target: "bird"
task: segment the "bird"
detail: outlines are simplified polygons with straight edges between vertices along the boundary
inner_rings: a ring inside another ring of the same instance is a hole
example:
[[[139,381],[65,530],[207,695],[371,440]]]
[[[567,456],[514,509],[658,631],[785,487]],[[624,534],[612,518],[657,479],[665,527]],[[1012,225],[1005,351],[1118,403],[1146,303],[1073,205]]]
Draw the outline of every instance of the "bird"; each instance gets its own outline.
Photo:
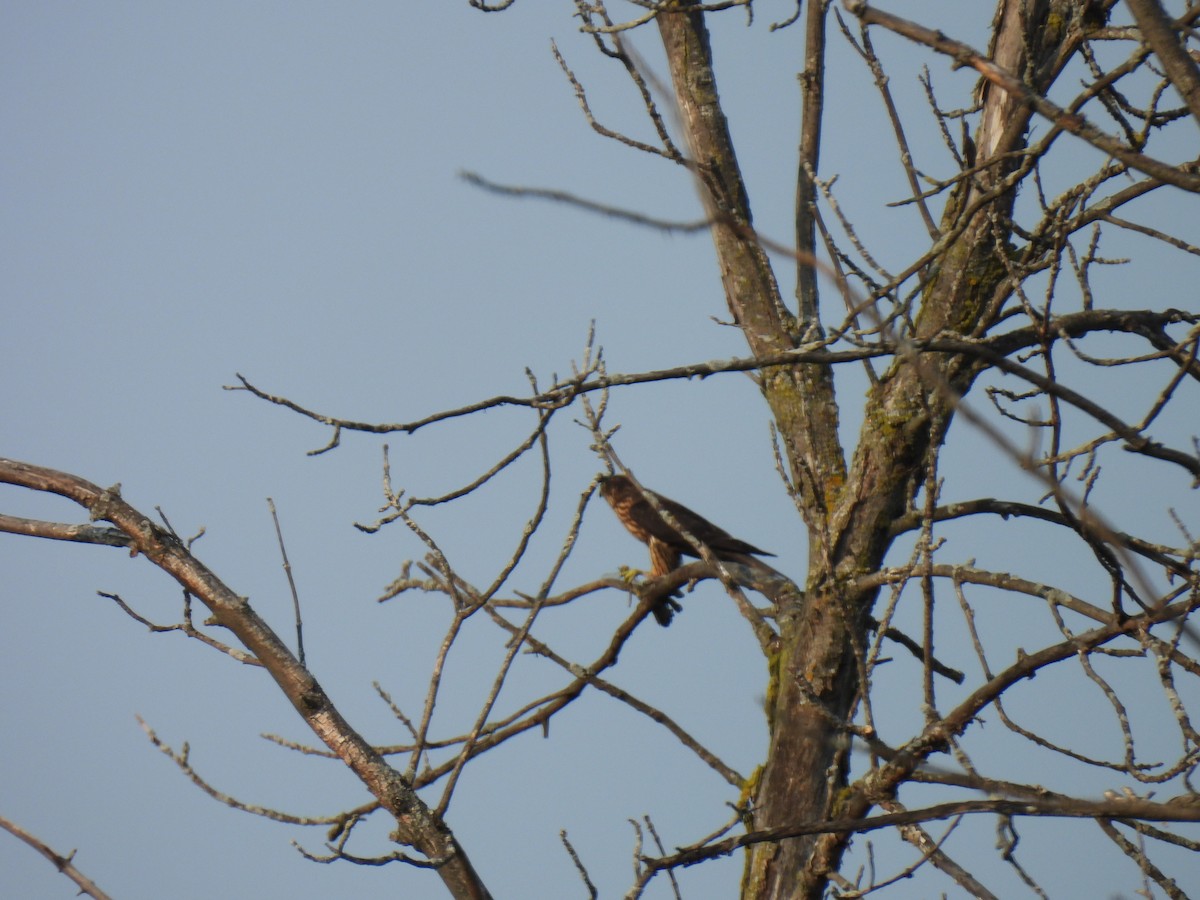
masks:
[[[777,574],[754,556],[775,556],[733,536],[680,503],[637,485],[626,475],[606,475],[599,478],[599,491],[625,528],[637,539],[648,545],[651,562],[650,576],[657,578],[670,573],[680,566],[682,556],[701,557],[692,541],[702,544],[720,561],[738,563]],[[668,595],[651,611],[659,625],[665,627],[669,625],[676,611],[681,611],[681,605]],[[654,506],[662,510],[673,520],[674,524],[669,523]],[[677,590],[673,596],[682,596]],[[654,500],[653,506],[647,495]]]

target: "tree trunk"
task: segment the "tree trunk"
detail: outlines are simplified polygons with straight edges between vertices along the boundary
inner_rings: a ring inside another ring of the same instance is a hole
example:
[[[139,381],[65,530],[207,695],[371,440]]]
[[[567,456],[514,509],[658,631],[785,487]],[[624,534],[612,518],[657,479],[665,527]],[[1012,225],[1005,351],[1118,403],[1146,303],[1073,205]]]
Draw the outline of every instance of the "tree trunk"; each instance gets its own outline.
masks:
[[[943,434],[958,398],[979,370],[972,360],[957,356],[901,354],[870,392],[865,425],[848,472],[837,433],[838,413],[830,367],[814,364],[772,367],[763,372],[762,386],[782,438],[810,532],[806,598],[778,609],[779,640],[770,663],[769,755],[753,789],[752,827],[763,830],[865,812],[872,804],[863,798],[838,796],[847,781],[850,755],[841,724],[849,716],[859,689],[856,658],[867,638],[867,617],[876,593],[855,590],[854,580],[881,567],[890,544],[889,525],[906,507],[923,474],[933,433]],[[709,217],[729,306],[755,355],[776,353],[818,335],[815,279],[802,277],[799,320],[784,308],[766,257],[753,232],[748,201],[719,99],[703,12],[681,10],[657,16],[677,99]],[[1031,111],[1023,99],[984,81],[975,156],[982,169],[952,193],[940,225],[944,247],[913,316],[916,338],[975,333],[991,324],[1009,272],[998,254],[1008,253],[1008,230],[1015,192],[1004,180],[1018,166]],[[990,59],[1040,92],[1048,86],[1072,52],[1080,9],[1068,0],[1002,0]],[[756,900],[821,897],[846,848],[843,836],[820,834],[752,845],[748,855],[742,896]],[[809,9],[804,112],[819,117],[825,5],[813,2]],[[815,238],[802,175],[797,214],[798,261],[811,260]],[[801,151],[815,167],[820,122],[804,122]],[[866,23],[873,10],[855,10]]]

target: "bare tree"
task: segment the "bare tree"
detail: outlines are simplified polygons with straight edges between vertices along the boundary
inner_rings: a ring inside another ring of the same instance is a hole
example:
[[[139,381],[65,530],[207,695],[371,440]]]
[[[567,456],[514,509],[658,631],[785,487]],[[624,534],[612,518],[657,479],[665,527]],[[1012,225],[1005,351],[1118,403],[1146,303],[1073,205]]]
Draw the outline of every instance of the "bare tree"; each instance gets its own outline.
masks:
[[[384,470],[385,511],[366,531],[405,525],[428,546],[428,557],[401,572],[386,597],[417,589],[443,595],[453,610],[419,715],[393,708],[410,737],[391,747],[372,746],[341,716],[299,658],[167,528],[81,477],[2,460],[0,481],[69,497],[111,527],[0,519],[3,531],[129,547],[174,577],[241,645],[226,645],[188,616],[175,627],[268,671],[323,745],[370,789],[374,802],[331,818],[330,854],[359,862],[399,861],[435,869],[453,897],[488,896],[444,815],[464,769],[481,755],[532,729],[542,729],[585,692],[598,691],[659,723],[737,793],[736,815],[693,844],[666,850],[649,820],[639,832],[632,897],[683,868],[744,851],[743,898],[860,896],[933,869],[972,896],[993,897],[978,839],[955,834],[959,822],[984,816],[994,823],[998,858],[1037,894],[1045,891],[1017,851],[1019,821],[1052,816],[1066,829],[1096,831],[1129,861],[1132,881],[1177,898],[1187,893],[1161,857],[1200,843],[1167,823],[1200,822],[1200,800],[1191,781],[1200,758],[1200,737],[1193,726],[1200,633],[1191,618],[1200,604],[1195,523],[1172,506],[1173,538],[1139,532],[1145,521],[1105,506],[1114,480],[1166,484],[1180,497],[1200,481],[1195,425],[1200,319],[1186,285],[1158,286],[1146,297],[1117,297],[1102,269],[1128,249],[1162,248],[1188,262],[1200,249],[1153,218],[1147,198],[1200,191],[1194,139],[1200,113],[1195,4],[1171,12],[1155,1],[999,0],[986,49],[853,0],[809,3],[772,28],[804,30],[794,240],[785,243],[758,232],[721,97],[708,17],[752,12],[750,1],[633,0],[620,20],[601,2],[576,1],[575,12],[598,50],[634,86],[653,138],[632,138],[599,122],[569,60],[554,50],[590,125],[601,135],[674,165],[703,201],[703,223],[669,222],[556,190],[472,181],[504,195],[544,197],[653,228],[710,232],[730,317],[747,342],[745,358],[630,374],[611,373],[591,340],[570,377],[403,423],[364,423],[316,411],[241,378],[237,388],[328,426],[332,451],[347,433],[406,434],[503,406],[533,411],[528,437],[484,472],[441,497],[413,497]],[[582,420],[605,467],[636,476],[637,461],[617,458],[609,402],[619,388],[734,372],[753,372],[770,416],[781,477],[808,531],[807,570],[800,585],[705,536],[686,508],[646,491],[642,528],[674,548],[651,578],[605,577],[564,588],[558,582],[594,498],[595,483],[578,487],[576,509],[549,571],[512,586],[533,536],[547,528],[552,462],[546,435],[560,411]],[[769,747],[756,773],[738,773],[673,718],[610,680],[625,642],[652,612],[668,622],[675,591],[708,578],[722,583],[763,651]],[[872,73],[884,112],[871,123],[871,140],[893,140],[910,191],[900,202],[927,236],[922,252],[896,269],[842,210],[822,152],[829,31]],[[531,453],[544,470],[535,510],[508,562],[484,585],[456,570],[419,518],[423,508],[459,501]],[[445,666],[467,621],[489,619],[508,639],[508,652],[469,731],[436,738],[435,713]],[[901,111],[872,38],[897,34],[979,77],[969,102],[950,109],[926,72],[927,109]],[[602,591],[635,591],[639,602],[594,660],[572,660],[536,634],[541,617],[572,615],[572,603]],[[1020,712],[1028,690],[1050,711],[1081,701],[1055,691],[1064,684],[1106,704],[1105,736],[1032,726]],[[1016,780],[990,756],[987,715],[1021,748],[1023,773],[1066,764],[1079,791],[1048,790],[1034,774]],[[515,707],[499,703],[514,660],[528,650],[557,665],[562,678]],[[889,830],[916,849],[913,863],[884,873],[851,840]],[[379,811],[393,819],[396,854],[366,860],[351,851],[357,827]],[[1093,568],[1043,574],[1023,569],[1027,547],[1046,541]],[[630,34],[656,31],[666,59],[665,84],[631,48]],[[941,158],[915,159],[909,135],[932,126],[945,140]],[[1027,472],[1036,497],[998,495],[999,471]],[[979,606],[1002,604],[1023,622],[1016,632],[980,622]],[[1002,517],[1005,553],[978,539],[977,520]],[[796,297],[785,303],[771,254],[795,267]],[[947,468],[942,458],[960,446],[983,447],[973,468]],[[850,415],[841,384],[865,378],[866,402]],[[1130,711],[1151,696],[1162,712],[1150,725]],[[183,754],[165,748],[190,777],[212,792]],[[1102,387],[1115,370],[1127,392],[1116,399]],[[478,10],[501,11],[513,3],[469,0]],[[852,438],[839,427],[842,417],[862,424]],[[564,836],[586,887],[590,875]],[[907,692],[884,683],[907,678]]]

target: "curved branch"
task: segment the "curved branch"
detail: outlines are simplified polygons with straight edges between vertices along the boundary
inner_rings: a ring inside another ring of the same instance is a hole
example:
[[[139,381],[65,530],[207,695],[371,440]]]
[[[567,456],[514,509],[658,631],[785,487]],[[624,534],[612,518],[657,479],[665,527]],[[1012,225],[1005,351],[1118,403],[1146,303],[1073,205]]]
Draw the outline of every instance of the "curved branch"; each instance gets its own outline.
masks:
[[[170,759],[191,782],[203,792],[218,802],[237,810],[281,823],[306,826],[329,825],[343,821],[345,814],[341,813],[329,816],[309,817],[286,813],[270,808],[246,803],[217,788],[202,776],[191,764],[189,747],[186,742],[181,751],[176,751],[162,740],[141,716],[136,716],[138,723],[153,746]]]
[[[310,672],[299,663],[285,644],[248,604],[187,550],[179,540],[121,499],[119,485],[105,490],[77,476],[0,457],[0,482],[63,496],[88,509],[92,519],[108,521],[128,536],[134,549],[164,571],[212,612],[217,624],[230,630],[269,672],[286,697],[316,735],[346,764],[389,812],[397,823],[393,839],[414,847],[430,859],[445,860],[437,872],[453,897],[480,900],[490,895],[447,825],[418,796],[409,783],[346,721]]]
[[[999,798],[954,801],[924,808],[863,818],[854,817],[795,824],[751,832],[702,847],[686,849],[669,856],[643,859],[645,864],[655,870],[689,866],[707,860],[727,855],[746,846],[801,836],[834,833],[858,833],[949,818],[970,813],[986,813],[1012,817],[1027,816],[1070,818],[1121,819],[1179,822],[1200,822],[1200,804],[1181,802],[1160,803],[1147,800],[1121,798],[1103,801],[1093,801],[1071,798],[1064,800],[1056,797],[1049,799],[1035,798],[1007,799]]]
[[[1075,523],[1061,512],[1026,503],[988,498],[973,499],[935,508],[933,521],[947,521],[974,515],[989,514],[997,515],[1004,519],[1014,516],[1033,518],[1074,529]],[[1110,536],[1122,546],[1150,560],[1179,575],[1187,577],[1192,571],[1187,564],[1167,554],[1162,548],[1123,532],[1113,531]],[[923,511],[917,510],[908,513],[893,521],[890,532],[893,537],[920,528],[925,518]]]
[[[1200,323],[1200,314],[1175,309],[1155,310],[1088,309],[1037,321],[1033,324],[990,336],[985,342],[992,351],[1006,355],[1063,338],[1078,338],[1094,332],[1122,332],[1144,336],[1158,350],[1172,353],[1172,358],[1184,361],[1175,341],[1168,340],[1163,343],[1164,329],[1171,325]]]

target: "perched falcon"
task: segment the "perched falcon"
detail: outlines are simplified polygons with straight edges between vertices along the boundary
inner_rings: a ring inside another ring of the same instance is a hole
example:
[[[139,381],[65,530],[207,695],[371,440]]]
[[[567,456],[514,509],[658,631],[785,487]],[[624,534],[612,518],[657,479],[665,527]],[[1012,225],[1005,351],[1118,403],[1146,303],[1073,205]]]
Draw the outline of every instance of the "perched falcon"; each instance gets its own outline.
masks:
[[[643,491],[678,524],[679,529],[668,523],[627,476],[613,475],[600,478],[600,492],[628,531],[649,547],[652,577],[661,577],[679,567],[682,556],[700,557],[694,546],[678,529],[709,549],[718,560],[765,568],[764,564],[751,555],[774,556],[732,536],[685,506],[651,491]],[[682,608],[668,596],[652,610],[656,620],[662,626],[669,625],[675,611]]]

